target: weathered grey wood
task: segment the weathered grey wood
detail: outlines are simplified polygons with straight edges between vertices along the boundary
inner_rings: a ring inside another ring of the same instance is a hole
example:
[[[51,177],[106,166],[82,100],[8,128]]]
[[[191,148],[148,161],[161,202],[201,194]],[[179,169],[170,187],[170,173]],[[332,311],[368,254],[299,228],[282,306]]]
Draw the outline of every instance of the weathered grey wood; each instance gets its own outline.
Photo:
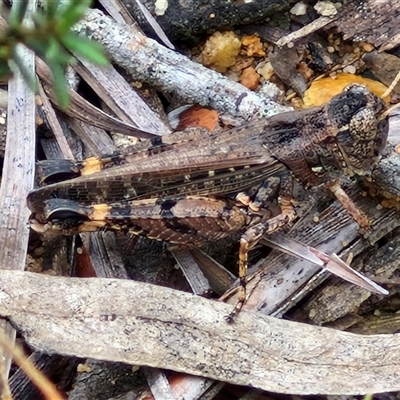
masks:
[[[343,32],[344,40],[351,39],[357,41],[367,41],[374,44],[377,47],[381,47],[387,50],[397,46],[399,43],[398,27],[400,22],[400,4],[397,2],[388,2],[377,0],[368,0],[361,3],[354,2],[350,2],[339,12],[340,16],[338,20],[331,25],[337,26],[339,31]]]
[[[189,250],[185,250],[181,251],[172,251],[172,253],[179,266],[180,267],[194,294],[202,295],[206,293],[211,290],[210,283],[194,260]]]
[[[26,196],[33,187],[35,158],[35,111],[36,107],[34,94],[27,86],[19,74],[9,81],[7,120],[7,135],[2,178],[0,192],[0,259],[3,267],[15,270],[24,270],[29,234],[27,223],[30,212],[26,206]],[[18,52],[27,70],[34,75],[34,55],[26,49],[21,47]],[[15,338],[15,332],[6,321],[0,321],[0,330],[13,342]],[[0,354],[0,358],[4,363],[4,370],[7,376],[11,361],[9,354]]]
[[[147,82],[155,85],[165,92],[175,92],[187,101],[209,106],[219,111],[247,119],[253,118],[255,114],[264,115],[271,115],[288,109],[256,94],[247,89],[242,85],[232,81],[218,73],[203,66],[178,53],[163,47],[155,41],[145,36],[133,27],[127,29],[125,25],[118,24],[99,10],[89,10],[84,21],[75,26],[76,31],[102,43],[113,61],[128,72],[135,79]]]
[[[382,50],[389,50],[398,45],[400,41],[400,36],[397,29],[400,20],[399,13],[400,5],[396,2],[386,2],[379,0],[367,0],[362,2],[358,2],[350,1],[338,10],[336,15],[329,17],[320,17],[309,24],[280,39],[277,44],[283,46],[289,43],[305,37],[311,33],[323,28],[325,29],[336,28],[342,33],[345,40],[349,39],[362,42],[363,41],[371,43]]]
[[[93,65],[80,57],[79,60],[74,66],[75,70],[79,73],[98,95],[123,122],[132,123],[141,129],[155,134],[160,135],[172,132],[167,125],[143,100],[122,76],[111,66],[101,68]]]
[[[61,152],[66,159],[74,160],[74,154],[69,146],[60,122],[57,117],[56,113],[51,103],[43,89],[40,83],[39,86],[39,92],[42,103],[42,108],[45,115],[47,119],[49,126],[52,130],[54,136],[57,142]]]
[[[176,398],[171,390],[169,383],[166,376],[162,371],[157,368],[150,368],[144,367],[143,370],[145,376],[152,394],[155,400],[176,400]]]
[[[79,279],[47,276],[18,271],[3,270],[0,276],[0,315],[9,317],[31,346],[47,352],[109,360],[169,369],[281,393],[313,394],[362,394],[400,390],[400,371],[398,367],[400,335],[384,335],[362,336],[263,316],[249,312],[242,312],[234,324],[227,324],[225,317],[232,308],[224,304],[159,286],[119,279]]]

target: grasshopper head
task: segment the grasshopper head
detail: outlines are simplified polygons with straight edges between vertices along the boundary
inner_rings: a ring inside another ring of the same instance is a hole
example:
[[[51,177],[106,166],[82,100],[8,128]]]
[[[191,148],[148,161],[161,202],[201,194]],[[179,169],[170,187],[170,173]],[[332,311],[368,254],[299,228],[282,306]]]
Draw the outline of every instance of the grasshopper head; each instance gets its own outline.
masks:
[[[377,162],[381,153],[386,145],[388,133],[388,118],[385,114],[386,106],[383,100],[371,92],[367,87],[357,84],[353,84],[346,87],[344,91],[335,97],[328,103],[327,108],[329,119],[336,134],[335,139],[331,142],[329,146],[338,165],[349,177],[355,174],[363,176],[369,174]]]

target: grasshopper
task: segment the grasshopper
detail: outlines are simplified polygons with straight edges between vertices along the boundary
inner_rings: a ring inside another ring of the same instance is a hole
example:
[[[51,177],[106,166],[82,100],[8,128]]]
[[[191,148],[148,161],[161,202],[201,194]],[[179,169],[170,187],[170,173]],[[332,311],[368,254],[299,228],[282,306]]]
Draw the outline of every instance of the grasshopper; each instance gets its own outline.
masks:
[[[352,84],[324,106],[284,113],[217,134],[195,130],[188,133],[177,132],[157,139],[151,139],[122,153],[99,159],[91,158],[79,163],[64,160],[56,168],[53,161],[42,163],[43,175],[54,178],[59,173],[67,171],[73,178],[46,185],[31,192],[27,199],[32,215],[29,223],[35,231],[67,235],[103,229],[125,231],[178,245],[197,246],[223,238],[236,232],[243,232],[240,242],[239,257],[240,290],[238,304],[227,319],[231,320],[241,310],[246,298],[247,252],[267,233],[273,232],[294,220],[296,216],[292,194],[294,178],[306,187],[315,186],[325,183],[333,187],[342,203],[363,227],[367,227],[368,221],[334,182],[342,175],[367,175],[376,164],[386,144],[388,125],[385,103],[364,86]],[[277,198],[281,209],[281,213],[272,217],[269,209],[270,201]]]

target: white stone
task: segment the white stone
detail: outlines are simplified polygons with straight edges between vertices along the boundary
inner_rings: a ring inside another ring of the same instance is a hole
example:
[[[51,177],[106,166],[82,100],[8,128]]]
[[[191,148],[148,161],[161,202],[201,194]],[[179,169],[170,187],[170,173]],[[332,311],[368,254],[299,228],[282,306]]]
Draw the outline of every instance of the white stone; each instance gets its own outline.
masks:
[[[314,7],[318,14],[329,17],[336,15],[338,11],[334,4],[330,1],[318,1]]]
[[[295,4],[290,10],[290,12],[291,14],[299,16],[307,14],[306,13],[307,7],[301,0],[300,2]]]
[[[166,0],[157,0],[154,5],[155,7],[154,11],[157,16],[163,16],[168,7],[168,1]]]
[[[273,68],[270,62],[267,62],[263,65],[259,65],[256,69],[257,73],[259,73],[265,80],[269,80],[272,76],[274,72]]]
[[[344,66],[343,71],[344,73],[355,74],[356,72],[356,67],[352,65],[349,65],[345,67]]]

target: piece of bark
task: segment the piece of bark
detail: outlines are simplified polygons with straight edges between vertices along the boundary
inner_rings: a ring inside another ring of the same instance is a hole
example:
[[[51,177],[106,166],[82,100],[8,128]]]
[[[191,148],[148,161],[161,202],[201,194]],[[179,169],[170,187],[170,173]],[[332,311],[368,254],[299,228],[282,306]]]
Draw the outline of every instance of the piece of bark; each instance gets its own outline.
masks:
[[[299,321],[306,321],[310,323],[321,325],[323,324],[332,327],[340,326],[343,322],[344,318],[349,315],[364,314],[369,311],[368,303],[363,307],[361,305],[369,299],[369,303],[374,306],[374,310],[379,309],[384,306],[386,302],[390,301],[389,297],[372,296],[370,292],[357,286],[349,284],[337,278],[333,277],[324,282],[326,283],[320,287],[303,303],[301,308],[295,311],[290,313],[289,318]],[[398,282],[392,278],[393,274],[398,275],[398,262],[400,250],[399,244],[400,238],[398,235],[399,229],[393,232],[392,238],[388,237],[388,242],[382,246],[378,243],[374,246],[362,252],[352,263],[353,268],[373,277],[379,282],[388,282],[392,297],[396,295]],[[347,317],[345,326],[341,329],[346,329],[364,319],[360,316],[354,319],[350,322]],[[379,332],[369,332],[372,333],[392,333],[394,330],[383,332],[384,326],[378,327],[378,322],[370,329],[377,328],[382,330]],[[337,319],[341,320],[336,324]],[[386,327],[390,325],[385,323]]]
[[[177,262],[190,286],[192,291],[194,294],[203,295],[209,292],[211,289],[210,283],[194,260],[189,250],[183,250],[181,251],[172,251],[173,256]]]
[[[135,393],[129,400],[151,400],[145,397],[140,397],[143,392],[147,394],[146,389],[146,383],[143,374],[137,373],[138,368],[134,366],[123,364],[119,364],[108,362],[103,362],[91,359],[83,362],[79,365],[77,375],[73,387],[68,393],[68,400],[89,400],[96,399],[103,400],[111,398],[121,398],[118,396],[125,396],[126,392]]]
[[[61,125],[57,117],[56,113],[51,104],[41,84],[39,84],[39,92],[42,104],[42,108],[47,120],[49,127],[50,127],[59,147],[62,154],[63,154],[63,158],[67,159],[74,160],[74,155],[68,143]]]
[[[394,55],[383,52],[372,51],[363,55],[362,59],[366,64],[367,67],[377,79],[383,83],[387,86],[391,86],[390,85],[400,70],[400,58]],[[395,93],[400,94],[400,82],[395,86],[394,91]]]
[[[128,124],[112,116],[105,113],[101,110],[94,106],[72,89],[68,89],[68,94],[70,98],[70,102],[68,106],[64,111],[69,116],[77,118],[82,121],[107,130],[116,131],[128,135],[146,138],[153,137],[158,134],[139,130],[133,124]],[[52,81],[50,70],[41,59],[36,59],[36,64],[38,76],[42,79],[43,88],[50,99],[56,106],[58,104]],[[0,20],[0,25],[4,26],[4,20]]]
[[[81,140],[84,145],[84,152],[85,158],[93,156],[109,155],[118,150],[117,148],[112,140],[105,130],[94,126],[92,126],[75,118],[70,117],[66,116],[65,120],[75,133]]]
[[[0,277],[0,314],[9,318],[32,347],[48,352],[124,362],[136,365],[145,365],[205,376],[215,379],[281,393],[314,394],[361,394],[400,390],[398,367],[400,335],[384,335],[362,336],[263,316],[249,312],[242,312],[234,324],[227,324],[225,317],[232,309],[227,305],[163,287],[125,280],[105,279],[79,279],[47,276],[25,272],[4,270]]]
[[[152,368],[144,367],[143,370],[150,389],[155,400],[175,400],[176,398],[173,393],[168,382],[167,378],[163,372],[157,368]]]
[[[368,0],[360,3],[356,2],[350,2],[339,10],[339,17],[332,25],[336,26],[339,31],[343,33],[343,39],[346,40],[350,39],[356,41],[366,41],[373,44],[377,47],[381,47],[387,50],[392,48],[399,44],[398,27],[400,23],[400,3],[396,2],[386,2],[379,0]]]
[[[63,391],[70,387],[75,370],[78,363],[77,359],[73,360],[69,357],[63,357],[56,354],[51,355],[35,352],[29,356],[29,360],[34,363],[35,367],[43,373],[48,378],[54,382],[56,382],[58,390]],[[25,374],[22,369],[18,369],[12,376],[9,382],[12,393],[14,399],[41,399],[40,391]],[[62,373],[63,377],[60,382],[60,376]]]
[[[193,102],[202,105],[207,105],[216,110],[249,120],[257,116],[267,116],[288,110],[288,108],[279,105],[266,98],[262,98],[242,85],[231,81],[220,74],[192,61],[186,57],[162,46],[153,40],[146,37],[134,28],[126,29],[125,25],[118,24],[98,10],[88,10],[85,20],[76,25],[74,29],[78,33],[85,34],[90,38],[98,41],[104,45],[113,62],[123,68],[135,79],[151,83],[165,92],[175,92],[187,102]]]
[[[7,113],[6,108],[8,107],[4,108],[0,107],[0,158],[3,158],[6,144],[7,128]]]
[[[170,128],[157,116],[118,72],[111,66],[101,68],[93,65],[81,57],[77,56],[79,60],[73,67],[97,94],[107,105],[122,121],[136,125],[145,131],[156,132],[160,135],[170,133]]]
[[[345,5],[339,9],[337,14],[331,17],[321,17],[300,29],[287,36],[280,39],[277,43],[280,47],[303,38],[311,33],[323,28],[325,30],[334,28],[343,33],[344,40],[365,41],[373,44],[381,50],[388,50],[397,46],[400,42],[400,36],[397,32],[397,27],[400,22],[400,3],[386,2],[378,0],[368,0],[361,2],[350,1]]]
[[[250,2],[222,2],[218,0],[210,0],[203,2],[196,0],[189,0],[185,2],[173,0],[163,3],[152,0],[141,1],[153,15],[156,16],[156,20],[169,38],[174,41],[185,42],[192,45],[197,44],[203,35],[212,33],[220,29],[228,29],[238,25],[251,24],[262,21],[267,17],[287,10],[298,0],[286,0],[282,1],[268,0],[254,0]],[[155,36],[153,32],[149,27],[145,18],[134,0],[124,0],[125,5],[145,32],[151,36]],[[165,12],[155,10],[158,4],[165,4]]]
[[[296,92],[302,98],[304,93],[307,88],[307,84],[305,79],[303,75],[296,69],[299,59],[296,48],[292,47],[285,46],[283,47],[277,47],[273,52],[269,53],[269,59],[274,70],[281,80]]]

